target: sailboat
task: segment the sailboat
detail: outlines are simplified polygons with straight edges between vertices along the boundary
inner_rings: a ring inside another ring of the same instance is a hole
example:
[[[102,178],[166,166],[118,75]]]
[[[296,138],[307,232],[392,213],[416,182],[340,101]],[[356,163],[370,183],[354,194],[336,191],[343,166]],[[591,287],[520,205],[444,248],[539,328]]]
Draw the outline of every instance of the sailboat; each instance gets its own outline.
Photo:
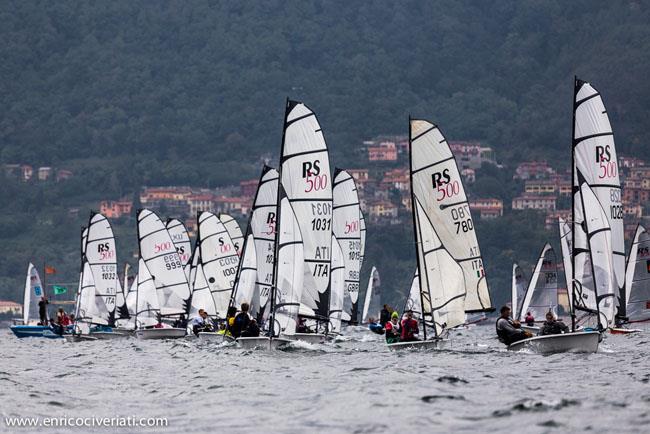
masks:
[[[410,167],[411,194],[417,263],[421,312],[420,320],[423,337],[421,341],[387,344],[390,350],[410,348],[439,348],[445,344],[448,331],[465,323],[465,315],[483,313],[493,310],[480,251],[469,206],[455,159],[440,129],[435,125],[425,120],[409,119]]]
[[[602,330],[615,323],[616,296],[625,293],[625,270],[621,192],[613,133],[600,93],[588,83],[576,78],[574,84],[572,157],[573,186],[571,231],[560,225],[561,240],[570,233],[571,241],[563,241],[563,246],[570,246],[572,251],[570,267],[564,269],[572,274],[567,284],[571,283],[572,333],[532,337],[509,345],[508,350],[528,349],[540,353],[563,352],[597,352]],[[580,324],[584,328],[578,331]]]
[[[178,253],[183,267],[186,268],[192,256],[192,246],[188,231],[184,223],[177,219],[168,219],[166,226],[167,230]]]
[[[368,282],[365,293],[364,302],[361,318],[361,324],[368,324],[371,319],[378,322],[381,308],[381,281],[379,273],[374,265],[371,269]],[[383,325],[379,326],[383,329]]]
[[[110,316],[110,312],[103,295],[97,291],[97,285],[92,271],[92,267],[85,257],[81,277],[81,282],[76,302],[74,332],[65,336],[66,341],[70,342],[87,341],[93,341],[102,338],[108,339],[112,337],[124,337],[125,335],[117,334],[113,336],[111,331],[107,332],[102,328],[108,325],[108,319]],[[96,333],[92,333],[92,329],[96,327],[101,327],[100,331]]]
[[[624,319],[623,326],[614,327],[610,329],[611,333],[616,334],[624,334],[642,331],[637,328],[630,328],[625,326],[633,325],[648,324],[650,321],[650,235],[642,225],[638,225],[636,229],[628,258],[626,269],[626,276],[625,293],[620,302],[621,306],[625,309],[619,309],[619,313],[623,313]]]
[[[529,312],[537,319],[537,322],[543,322],[547,312],[551,311],[557,318],[558,298],[558,274],[557,259],[554,251],[551,245],[546,242],[540,254],[532,275],[524,294],[520,307],[512,317],[523,323],[525,315]],[[536,333],[541,329],[538,326],[522,325],[522,329]]]
[[[279,178],[299,225],[304,251],[304,272],[300,316],[306,320],[313,333],[294,333],[292,337],[310,342],[323,340],[329,324],[329,315],[332,227],[332,183],[327,146],[320,125],[314,112],[303,103],[287,100],[280,161]]]
[[[344,299],[341,316],[343,321],[353,324],[358,322],[357,316],[359,296],[359,287],[362,258],[361,231],[361,211],[356,184],[353,177],[347,172],[337,168],[334,175],[333,190],[333,209],[332,222],[333,232],[342,250],[344,265]]]
[[[51,330],[49,325],[39,325],[40,320],[39,315],[39,309],[38,304],[42,296],[45,295],[43,286],[40,279],[39,273],[34,265],[30,263],[27,270],[24,292],[22,324],[15,324],[10,327],[11,331],[19,338],[30,337],[43,337],[43,332]]]
[[[189,300],[191,295],[189,285],[185,275],[180,257],[165,225],[153,211],[147,209],[139,210],[137,215],[140,258],[138,273],[138,283],[135,320],[136,328],[136,336],[141,339],[162,339],[183,337],[186,333],[186,328],[170,326],[167,322],[184,319],[187,314]],[[141,283],[147,282],[145,288],[150,289],[152,281],[157,299],[157,309],[143,309],[143,301],[147,305],[156,306],[152,296],[148,293],[141,294]],[[156,327],[149,328],[152,310],[156,311],[157,319]],[[150,279],[142,272],[149,272]]]
[[[526,281],[524,277],[523,271],[518,263],[514,263],[512,271],[511,294],[511,303],[512,317],[517,319],[522,311],[521,305],[523,301],[524,296],[526,292]]]
[[[292,207],[281,184],[279,194],[275,250],[272,286],[270,296],[268,336],[250,337],[240,337],[236,340],[239,345],[245,348],[254,348],[275,349],[286,345],[296,338],[296,330],[303,286],[304,272],[304,248],[299,224]]]

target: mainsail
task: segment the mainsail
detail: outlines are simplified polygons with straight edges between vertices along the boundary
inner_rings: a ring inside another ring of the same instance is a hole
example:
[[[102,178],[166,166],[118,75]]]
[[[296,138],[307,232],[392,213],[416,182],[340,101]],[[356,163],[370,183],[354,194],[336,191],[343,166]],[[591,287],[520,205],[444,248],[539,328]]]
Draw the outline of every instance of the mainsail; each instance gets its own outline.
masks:
[[[558,270],[556,254],[550,244],[546,243],[541,252],[532,275],[523,300],[521,308],[516,319],[522,321],[529,311],[538,321],[542,321],[547,312],[551,311],[557,314],[558,298]]]
[[[568,303],[569,309],[573,310],[573,293],[572,289],[573,269],[573,263],[571,253],[573,249],[573,240],[571,224],[560,217],[558,218],[560,237],[560,241],[565,279],[567,289]]]
[[[220,220],[223,224],[232,240],[234,246],[237,254],[241,255],[244,240],[244,236],[239,225],[235,219],[231,216],[227,214],[220,214],[219,217]]]
[[[425,120],[410,120],[410,137],[411,179],[412,195],[418,198],[438,238],[453,260],[462,267],[466,284],[465,309],[467,313],[492,311],[492,306],[482,259],[469,206],[455,159],[444,137],[438,127]]]
[[[275,281],[273,294],[271,330],[273,334],[283,333],[284,334],[295,334],[303,287],[304,271],[304,251],[301,236],[300,226],[292,207],[282,188],[280,188],[279,213],[279,224],[277,236],[277,258],[275,266]],[[280,330],[276,329],[276,323]]]
[[[168,219],[166,226],[167,230],[178,253],[183,267],[186,267],[190,260],[192,253],[192,246],[188,231],[184,224],[179,219]]]
[[[298,221],[304,245],[304,286],[302,296],[303,308],[300,312],[306,316],[327,321],[328,317],[332,226],[332,185],[327,146],[316,116],[308,107],[299,102],[287,101],[280,165],[280,179]]]
[[[512,317],[518,319],[522,311],[521,306],[525,295],[526,289],[526,281],[524,277],[523,271],[520,266],[514,262],[512,272],[511,301]]]
[[[422,307],[420,289],[419,274],[419,270],[416,268],[407,300],[404,307],[403,312],[409,311],[409,310],[413,311],[414,317],[420,319],[422,312]]]
[[[194,269],[192,285],[192,294],[189,318],[197,317],[200,309],[204,309],[210,317],[215,317],[218,313],[217,307],[203,270],[203,266],[199,260]]]
[[[626,273],[626,286],[627,292],[624,298],[626,301],[626,317],[629,322],[641,322],[650,320],[650,235],[643,226],[639,225],[636,230],[633,242],[630,251]]]
[[[420,194],[431,194],[414,188],[412,197],[416,239],[416,245],[419,275],[419,283],[422,313],[421,319],[425,325],[423,329],[426,340],[426,326],[433,327],[437,337],[443,330],[455,327],[465,322],[465,314],[464,301],[466,294],[465,276],[462,267],[450,254],[439,238],[430,218],[420,199]]]
[[[36,267],[31,262],[28,267],[24,291],[23,314],[23,324],[29,325],[30,320],[39,321],[39,311],[38,304],[42,296],[45,295],[43,287]]]
[[[161,313],[161,308],[156,283],[148,268],[144,259],[140,258],[138,266],[138,272],[136,280],[134,283],[137,287],[136,291],[135,324],[136,328],[142,328],[155,325],[157,324]]]
[[[371,270],[368,283],[365,294],[365,298],[362,315],[362,323],[368,323],[370,318],[372,318],[376,321],[378,321],[381,307],[381,281],[377,269],[373,266]]]
[[[165,225],[153,211],[143,209],[138,212],[138,232],[140,256],[149,272],[157,290],[160,304],[160,312],[163,316],[187,314],[188,309],[188,302],[191,294],[188,282],[183,269],[182,263]],[[147,276],[138,275],[138,282],[147,282]]]
[[[262,171],[256,194],[253,203],[249,225],[253,236],[255,247],[257,272],[256,285],[250,312],[254,316],[265,310],[273,282],[273,274],[275,247],[277,202],[278,194],[278,172],[273,168],[265,166]]]
[[[346,269],[342,247],[333,234],[332,239],[331,285],[331,291],[329,311],[329,319],[331,327],[330,333],[338,334],[341,330],[341,324],[346,286]]]
[[[82,272],[82,281],[76,304],[75,321],[75,328],[78,333],[89,334],[91,325],[107,325],[109,314],[108,309],[104,302],[105,298],[97,292],[96,282],[92,271],[92,267],[86,260]]]
[[[234,305],[239,306],[244,302],[254,306],[259,306],[259,294],[255,294],[257,275],[257,257],[254,238],[249,226],[249,231],[244,242],[241,252],[240,264],[235,284],[233,296]]]
[[[116,299],[117,294],[122,292],[117,267],[117,259],[115,239],[110,223],[106,217],[98,213],[91,213],[87,230],[87,236],[85,248],[85,257],[93,274],[95,288],[96,294],[102,297],[107,310],[107,316],[105,319],[108,324],[113,324],[115,319]]]
[[[217,309],[217,315],[221,318],[225,318],[230,301],[239,262],[239,257],[229,234],[221,221],[213,214],[209,212],[201,212],[198,218],[198,232],[200,260]]]
[[[361,249],[361,229],[360,224],[361,214],[356,185],[353,178],[346,171],[335,169],[333,188],[333,213],[332,220],[333,232],[340,245],[342,251],[345,269],[344,274],[344,295],[343,318],[354,323],[357,321],[357,316],[359,293],[359,280],[362,256]]]

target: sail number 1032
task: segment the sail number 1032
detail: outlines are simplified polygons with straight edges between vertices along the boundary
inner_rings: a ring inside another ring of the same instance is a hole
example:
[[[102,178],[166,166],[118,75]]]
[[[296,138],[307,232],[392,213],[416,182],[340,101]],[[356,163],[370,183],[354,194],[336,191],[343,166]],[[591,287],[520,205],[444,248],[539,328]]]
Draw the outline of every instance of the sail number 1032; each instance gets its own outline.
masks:
[[[455,225],[456,229],[456,234],[459,234],[461,232],[466,233],[473,230],[474,228],[469,209],[469,205],[466,203],[456,207],[451,208],[451,215]]]

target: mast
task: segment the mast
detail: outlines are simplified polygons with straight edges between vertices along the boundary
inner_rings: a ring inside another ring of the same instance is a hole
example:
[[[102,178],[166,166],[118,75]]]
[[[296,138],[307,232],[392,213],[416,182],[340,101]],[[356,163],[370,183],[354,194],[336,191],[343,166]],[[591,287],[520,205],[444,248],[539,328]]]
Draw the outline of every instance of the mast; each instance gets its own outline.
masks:
[[[280,203],[282,184],[282,161],[284,153],[284,149],[286,136],[287,120],[290,109],[290,101],[287,96],[285,104],[285,112],[283,124],[283,129],[280,154],[280,158],[278,170],[278,184],[276,206],[276,212],[274,240],[274,250],[273,267],[272,280],[271,295],[270,299],[271,303],[270,308],[270,325],[269,329],[271,339],[274,335],[275,321],[275,306],[277,287],[277,278],[278,256],[279,247],[278,244],[278,232],[280,227],[281,211]]]
[[[575,252],[576,247],[575,240],[576,229],[575,204],[575,196],[578,190],[578,186],[576,176],[575,145],[575,134],[576,112],[577,82],[577,76],[574,76],[574,89],[572,103],[573,110],[572,111],[572,134],[571,138],[572,170],[572,195],[571,197],[572,235],[571,255],[572,259],[571,282],[572,299],[573,301],[571,308],[571,313],[572,331],[575,331],[576,323],[576,295],[575,288],[576,282],[575,269],[576,271]]]
[[[423,329],[423,337],[425,341],[427,339],[426,332],[426,325],[424,309],[424,302],[422,292],[423,284],[422,277],[426,271],[426,266],[423,274],[420,262],[420,255],[418,245],[421,241],[419,236],[420,230],[418,220],[416,214],[417,213],[416,206],[417,208],[413,185],[412,138],[412,132],[411,117],[409,114],[409,173],[411,200],[413,227],[415,241],[414,245],[415,247],[416,259],[420,291],[420,302],[422,307],[422,311],[420,317]],[[434,333],[437,335],[436,327],[434,327]]]

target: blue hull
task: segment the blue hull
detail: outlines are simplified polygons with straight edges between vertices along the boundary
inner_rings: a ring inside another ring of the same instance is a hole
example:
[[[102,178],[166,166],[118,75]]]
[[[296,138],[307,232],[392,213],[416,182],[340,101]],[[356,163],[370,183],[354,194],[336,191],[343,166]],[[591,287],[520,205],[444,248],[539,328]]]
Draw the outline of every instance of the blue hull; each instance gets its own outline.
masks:
[[[34,337],[57,338],[61,338],[63,337],[53,332],[53,330],[48,326],[35,326],[15,325],[10,327],[11,331],[19,338]]]

